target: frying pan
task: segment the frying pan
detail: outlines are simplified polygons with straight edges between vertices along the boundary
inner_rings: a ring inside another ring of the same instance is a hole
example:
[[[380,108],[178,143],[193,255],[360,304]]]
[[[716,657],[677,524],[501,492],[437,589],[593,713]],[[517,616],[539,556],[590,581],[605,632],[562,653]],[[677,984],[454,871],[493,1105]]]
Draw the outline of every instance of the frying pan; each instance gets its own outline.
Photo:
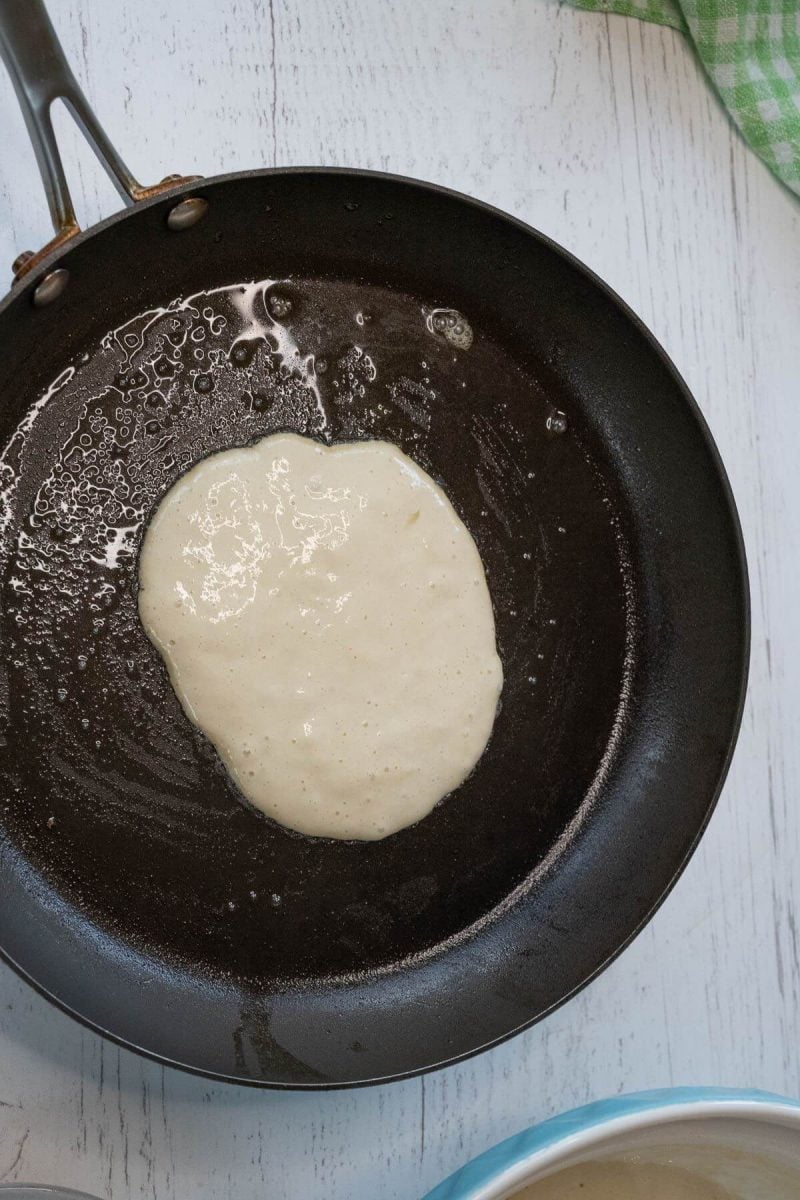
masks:
[[[594,977],[644,925],[679,874],[709,818],[732,752],[743,703],[748,647],[748,595],[740,529],[724,471],[700,413],[672,365],[639,321],[603,283],[546,237],[486,205],[438,187],[378,173],[322,169],[262,170],[140,188],[109,144],[71,74],[41,3],[0,0],[0,40],[34,140],[57,232],[43,253],[18,260],[16,285],[0,307],[2,742],[0,945],[6,960],[50,999],[100,1032],[162,1061],[229,1080],[283,1087],[326,1087],[388,1080],[456,1061],[531,1025]],[[374,844],[299,837],[246,805],[204,739],[188,722],[136,617],[136,562],[146,521],[176,477],[201,456],[281,429],[329,440],[382,437],[396,443],[442,483],[475,539],[486,567],[506,680],[492,740],[472,776],[420,823]],[[64,98],[132,207],[79,233],[48,116],[53,98]],[[269,310],[281,312],[298,354],[288,357]],[[468,349],[448,337],[454,321],[474,335]]]

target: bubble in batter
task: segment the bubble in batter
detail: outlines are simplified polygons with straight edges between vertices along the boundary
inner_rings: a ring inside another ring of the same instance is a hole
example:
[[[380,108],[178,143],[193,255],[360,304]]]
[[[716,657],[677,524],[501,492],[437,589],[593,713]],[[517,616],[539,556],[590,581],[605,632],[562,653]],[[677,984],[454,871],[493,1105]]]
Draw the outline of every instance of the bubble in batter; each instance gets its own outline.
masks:
[[[200,462],[173,486],[160,503],[144,538],[139,567],[139,613],[146,632],[164,657],[174,689],[187,715],[209,738],[244,795],[277,822],[312,836],[376,840],[418,821],[470,774],[490,738],[502,682],[491,602],[480,557],[471,536],[443,492],[425,472],[394,445],[376,440],[327,447],[294,434],[277,434],[246,448],[223,451]]]

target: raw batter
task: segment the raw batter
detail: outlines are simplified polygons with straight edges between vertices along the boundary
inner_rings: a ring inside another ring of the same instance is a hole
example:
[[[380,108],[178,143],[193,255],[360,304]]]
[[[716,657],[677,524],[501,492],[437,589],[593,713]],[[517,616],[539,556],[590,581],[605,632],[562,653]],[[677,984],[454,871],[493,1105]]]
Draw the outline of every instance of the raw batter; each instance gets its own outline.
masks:
[[[492,608],[482,564],[474,542],[443,492],[421,468],[390,443],[372,441],[327,447],[293,434],[278,434],[247,448],[221,452],[199,463],[166,493],[145,535],[140,560],[139,613],[145,629],[165,659],[173,686],[186,712],[211,740],[245,797],[275,820],[307,835],[377,840],[421,819],[471,772],[490,737],[502,683]]]
[[[730,1192],[718,1185],[706,1181],[696,1174],[678,1167],[636,1162],[597,1162],[565,1169],[514,1194],[512,1200],[736,1200]]]

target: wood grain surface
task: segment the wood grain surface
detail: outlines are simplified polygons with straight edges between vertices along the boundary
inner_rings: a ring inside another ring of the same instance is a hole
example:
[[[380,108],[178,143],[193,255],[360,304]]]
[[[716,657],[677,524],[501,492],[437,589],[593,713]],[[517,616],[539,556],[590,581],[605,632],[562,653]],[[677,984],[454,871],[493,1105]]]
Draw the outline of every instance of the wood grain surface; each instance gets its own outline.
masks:
[[[56,1182],[110,1198],[269,1200],[413,1200],[470,1156],[531,1122],[590,1099],[627,1090],[675,1084],[753,1085],[800,1095],[800,600],[800,204],[773,179],[732,129],[683,37],[670,30],[575,11],[546,0],[196,0],[188,5],[156,0],[50,0],[51,14],[91,101],[138,176],[147,183],[177,170],[211,173],[263,164],[342,164],[385,169],[440,182],[484,198],[539,227],[586,261],[632,305],[670,352],[707,416],[730,474],[743,521],[752,579],[753,651],[749,699],[736,761],[707,835],[675,892],[627,952],[592,986],[541,1025],[491,1053],[433,1076],[373,1090],[315,1095],[279,1095],[212,1084],[142,1060],[84,1031],[0,967],[0,1181]],[[47,214],[23,124],[5,75],[0,82],[0,262],[49,238]],[[108,181],[59,114],[78,211],[88,224],[119,205]]]

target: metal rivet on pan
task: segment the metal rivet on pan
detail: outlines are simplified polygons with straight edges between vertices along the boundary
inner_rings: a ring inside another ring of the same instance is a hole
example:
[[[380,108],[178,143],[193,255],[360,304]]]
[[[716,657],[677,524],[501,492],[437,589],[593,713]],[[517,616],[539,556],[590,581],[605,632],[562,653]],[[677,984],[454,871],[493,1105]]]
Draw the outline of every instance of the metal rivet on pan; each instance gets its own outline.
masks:
[[[46,274],[33,291],[33,304],[38,307],[43,307],[55,301],[64,291],[69,280],[69,271],[61,268]]]
[[[181,201],[170,210],[167,217],[167,226],[174,231],[179,231],[191,227],[204,217],[208,209],[208,201],[198,197],[190,197]]]
[[[19,274],[22,269],[34,256],[34,252],[30,250],[27,250],[20,253],[14,261],[12,265],[12,272],[15,277]]]

